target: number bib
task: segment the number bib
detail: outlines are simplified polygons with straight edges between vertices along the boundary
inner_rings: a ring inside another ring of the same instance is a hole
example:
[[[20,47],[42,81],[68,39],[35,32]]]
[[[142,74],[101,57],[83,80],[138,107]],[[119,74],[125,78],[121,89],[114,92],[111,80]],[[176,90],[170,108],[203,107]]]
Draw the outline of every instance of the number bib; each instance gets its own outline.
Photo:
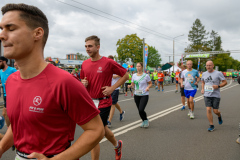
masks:
[[[190,82],[194,81],[194,78],[190,77],[187,77],[186,80]]]
[[[97,109],[99,105],[99,100],[93,100],[93,101],[95,105]]]
[[[212,86],[210,85],[205,85],[204,88],[206,92],[213,92],[214,90]]]
[[[143,95],[143,90],[135,90],[137,96],[138,95]]]

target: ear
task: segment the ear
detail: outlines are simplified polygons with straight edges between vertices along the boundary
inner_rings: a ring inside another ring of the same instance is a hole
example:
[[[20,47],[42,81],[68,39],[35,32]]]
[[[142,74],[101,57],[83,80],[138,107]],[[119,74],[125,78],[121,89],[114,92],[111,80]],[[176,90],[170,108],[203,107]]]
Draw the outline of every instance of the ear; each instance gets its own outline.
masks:
[[[100,45],[98,45],[97,48],[98,51],[100,49]]]
[[[44,30],[40,27],[39,27],[35,29],[34,30],[34,34],[33,32],[34,40],[38,41],[43,39],[44,34]]]

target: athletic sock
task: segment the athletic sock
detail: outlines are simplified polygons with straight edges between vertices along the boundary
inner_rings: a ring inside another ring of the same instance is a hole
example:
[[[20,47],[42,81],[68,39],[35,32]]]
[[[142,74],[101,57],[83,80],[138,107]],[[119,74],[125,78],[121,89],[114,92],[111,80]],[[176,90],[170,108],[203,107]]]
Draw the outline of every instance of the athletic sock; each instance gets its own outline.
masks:
[[[117,142],[117,146],[114,147],[117,148],[119,147],[118,140]]]

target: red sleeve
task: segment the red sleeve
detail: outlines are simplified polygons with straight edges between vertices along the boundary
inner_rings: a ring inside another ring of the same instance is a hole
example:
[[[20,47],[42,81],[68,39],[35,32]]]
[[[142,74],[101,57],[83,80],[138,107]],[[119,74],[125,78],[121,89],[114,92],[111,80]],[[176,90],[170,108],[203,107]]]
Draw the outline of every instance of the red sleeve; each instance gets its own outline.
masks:
[[[99,111],[95,106],[89,94],[86,89],[82,84],[80,81],[75,78],[71,77],[67,77],[62,83],[61,89],[58,97],[60,97],[60,102],[63,109],[70,117],[73,121],[75,121],[78,125],[82,125],[88,122],[93,118],[99,114]]]
[[[119,64],[113,60],[111,59],[109,59],[110,63],[110,67],[112,68],[113,74],[120,75],[118,76],[123,77],[126,73],[128,71]]]

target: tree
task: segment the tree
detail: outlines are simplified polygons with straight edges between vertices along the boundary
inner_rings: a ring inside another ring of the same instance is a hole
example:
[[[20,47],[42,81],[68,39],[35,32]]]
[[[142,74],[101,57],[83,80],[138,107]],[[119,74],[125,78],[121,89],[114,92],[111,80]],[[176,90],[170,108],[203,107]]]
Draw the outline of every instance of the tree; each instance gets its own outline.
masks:
[[[133,63],[142,62],[143,60],[143,40],[138,37],[137,34],[130,34],[132,35],[127,35],[123,38],[118,40],[116,46],[117,46],[118,60],[124,62],[130,61],[130,59]]]
[[[161,60],[162,62],[161,56],[158,52],[158,50],[156,50],[156,48],[152,46],[149,46],[148,49],[148,59],[147,66],[153,67],[160,66]]]
[[[205,26],[203,26],[200,20],[201,19],[196,19],[194,23],[193,22],[192,30],[190,30],[188,35],[188,39],[191,43],[190,45],[192,50],[193,49],[195,52],[200,51],[204,51],[208,50],[207,45],[208,47],[208,42],[206,41],[207,37],[206,37],[209,33],[205,31]]]
[[[77,59],[80,60],[85,60],[89,59],[89,56],[86,56],[81,53],[76,53],[77,55]]]

